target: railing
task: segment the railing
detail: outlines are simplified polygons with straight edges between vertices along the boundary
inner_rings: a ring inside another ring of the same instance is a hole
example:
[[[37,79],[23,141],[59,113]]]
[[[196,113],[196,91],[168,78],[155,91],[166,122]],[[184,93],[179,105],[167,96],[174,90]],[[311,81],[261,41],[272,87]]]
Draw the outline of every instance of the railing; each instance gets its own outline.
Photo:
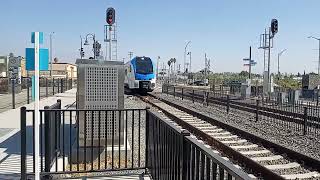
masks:
[[[148,109],[102,110],[87,110],[61,109],[61,103],[59,100],[57,103],[40,111],[40,164],[41,178],[46,179],[55,178],[59,179],[83,176],[94,176],[94,173],[108,172],[110,176],[111,174],[135,173],[149,173],[153,179],[195,179],[200,177],[203,179],[221,179],[234,177],[238,179],[251,179],[244,172],[236,168],[229,162],[221,158],[218,154],[214,154],[211,148],[206,146],[190,136],[187,131],[179,129],[169,122],[165,120],[155,112]],[[34,140],[34,110],[27,110],[24,106],[21,109],[21,179],[24,180],[34,175],[35,169]],[[27,166],[27,161],[32,161],[32,167]]]
[[[4,84],[4,86],[1,86],[1,89],[7,89],[7,91],[2,91],[5,93],[9,93],[8,95],[6,94],[3,97],[3,101],[7,102],[5,103],[0,104],[0,111],[4,111],[10,109],[14,109],[18,106],[31,103],[32,101],[32,83],[31,78],[22,78],[21,84],[19,86],[21,86],[21,92],[18,91],[18,84],[17,84],[16,80],[8,80],[8,78],[6,78],[8,84]],[[45,78],[40,78],[39,85],[40,83],[40,90],[39,88],[40,98],[42,98],[52,96],[58,93],[62,93],[73,88],[76,84],[74,83],[76,83],[75,79],[57,78],[51,78],[53,79]],[[9,92],[9,86],[12,87]]]
[[[59,102],[54,105],[46,108],[40,111],[40,165],[41,176],[45,178],[51,178],[51,176],[56,176],[56,178],[62,178],[64,174],[70,174],[75,177],[78,173],[109,172],[115,172],[123,170],[134,171],[145,170],[145,158],[144,154],[145,148],[145,126],[146,109],[105,110],[88,110],[60,109],[61,103]],[[21,171],[22,179],[27,179],[28,176],[33,176],[35,170],[34,157],[34,144],[33,140],[34,134],[34,110],[27,110],[24,106],[21,109]],[[32,158],[32,167],[27,167],[26,160],[31,156]]]
[[[221,92],[213,92],[209,91],[178,87],[164,85],[162,91],[164,93],[166,93],[182,99],[188,99],[194,102],[204,103],[208,106],[209,105],[220,106],[221,108],[225,108],[227,113],[232,109],[250,113],[254,115],[255,121],[259,121],[262,118],[271,118],[270,123],[283,125],[290,129],[298,132],[302,132],[302,134],[309,134],[320,135],[320,108],[307,105],[297,102],[293,104],[283,103],[277,105],[264,103],[260,100],[251,100],[243,101],[238,98],[227,93]]]
[[[171,123],[161,118],[161,116],[153,112],[148,111],[146,124],[147,148],[146,152],[147,154],[147,168],[154,180],[155,179],[181,179],[185,180],[202,179],[230,179],[234,178],[239,179],[253,179],[241,170],[237,168],[229,162],[225,160],[219,155],[214,153],[211,148],[206,146],[202,143],[198,142],[195,138],[191,137],[189,132],[178,128]]]

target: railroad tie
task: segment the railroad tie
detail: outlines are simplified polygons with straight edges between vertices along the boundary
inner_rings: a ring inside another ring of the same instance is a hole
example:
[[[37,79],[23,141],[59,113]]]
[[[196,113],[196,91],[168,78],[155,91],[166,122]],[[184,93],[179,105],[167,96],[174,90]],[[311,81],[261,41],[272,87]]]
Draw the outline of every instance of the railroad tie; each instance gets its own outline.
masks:
[[[309,179],[313,178],[320,177],[320,174],[317,172],[313,171],[313,172],[304,173],[298,174],[294,174],[282,175],[280,175],[286,179],[293,179],[291,180],[298,179]]]
[[[253,160],[258,162],[267,161],[279,160],[283,158],[283,156],[279,155],[273,155],[275,156],[260,157],[256,157],[250,158]]]
[[[256,148],[259,146],[256,144],[252,144],[250,145],[242,145],[234,146],[230,146],[231,148],[236,150],[243,149],[247,149]]]
[[[270,153],[270,151],[265,149],[264,150],[252,151],[240,151],[241,154],[248,155],[253,155],[262,154],[266,154]]]
[[[217,133],[208,133],[208,135],[216,137],[214,136],[222,136],[227,135],[231,135],[231,133],[229,132],[219,132]]]
[[[205,128],[200,128],[201,130],[202,131],[207,133],[212,132],[212,133],[215,132],[220,132],[224,130],[219,128],[220,129],[214,129],[210,127],[206,128],[208,127],[203,127]]]
[[[266,165],[265,167],[271,170],[287,169],[296,168],[296,167],[300,167],[300,164],[299,164],[295,162],[293,163],[282,164],[270,165]]]
[[[238,138],[238,136],[236,135],[231,135],[227,136],[219,136],[213,137],[216,139],[229,139]]]
[[[239,139],[241,140],[227,141],[221,141],[222,143],[227,144],[239,144],[247,142],[247,140],[243,139]]]

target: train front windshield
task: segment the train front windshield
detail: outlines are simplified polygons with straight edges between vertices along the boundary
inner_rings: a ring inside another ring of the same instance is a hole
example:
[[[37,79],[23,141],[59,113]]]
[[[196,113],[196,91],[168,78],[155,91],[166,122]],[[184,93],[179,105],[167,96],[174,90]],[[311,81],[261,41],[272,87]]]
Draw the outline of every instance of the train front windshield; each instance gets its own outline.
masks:
[[[148,74],[153,73],[153,67],[152,62],[150,58],[137,58],[136,61],[136,73],[143,74]]]

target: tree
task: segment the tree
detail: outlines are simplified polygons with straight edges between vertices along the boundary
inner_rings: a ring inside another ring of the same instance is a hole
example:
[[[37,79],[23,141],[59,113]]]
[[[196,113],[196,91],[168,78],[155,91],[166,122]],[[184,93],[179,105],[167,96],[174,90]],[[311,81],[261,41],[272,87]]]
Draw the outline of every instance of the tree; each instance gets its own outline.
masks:
[[[58,58],[56,56],[54,59],[54,63],[58,63]]]
[[[246,77],[250,76],[248,75],[250,74],[246,71],[241,71],[239,74],[239,76]]]

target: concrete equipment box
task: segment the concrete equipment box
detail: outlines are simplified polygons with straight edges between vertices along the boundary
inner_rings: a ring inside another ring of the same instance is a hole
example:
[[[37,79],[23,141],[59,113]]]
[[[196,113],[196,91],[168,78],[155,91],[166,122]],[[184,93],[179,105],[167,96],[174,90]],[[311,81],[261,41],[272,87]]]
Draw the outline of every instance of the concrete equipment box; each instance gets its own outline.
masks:
[[[79,128],[80,134],[79,141],[79,145],[83,147],[85,142],[87,146],[91,146],[92,140],[93,138],[93,145],[97,148],[99,139],[99,125],[100,127],[100,146],[104,146],[106,140],[110,145],[113,135],[115,144],[123,144],[124,130],[123,121],[124,113],[120,111],[113,112],[104,110],[120,109],[124,109],[124,67],[122,62],[118,61],[106,61],[87,59],[76,59],[78,80],[77,89],[77,109],[94,110],[98,111],[83,112],[85,111],[79,113]]]

